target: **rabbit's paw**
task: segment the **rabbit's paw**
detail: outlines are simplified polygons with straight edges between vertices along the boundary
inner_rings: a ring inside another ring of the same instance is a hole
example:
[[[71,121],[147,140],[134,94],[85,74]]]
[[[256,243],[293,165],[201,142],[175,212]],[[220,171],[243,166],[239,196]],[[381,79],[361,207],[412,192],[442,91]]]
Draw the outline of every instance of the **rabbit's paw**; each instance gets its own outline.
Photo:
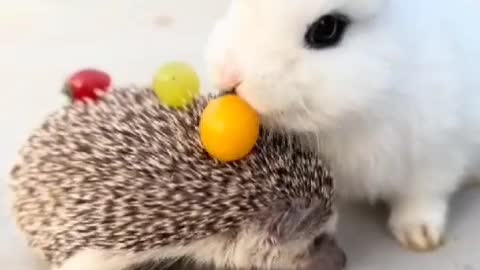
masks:
[[[389,222],[389,226],[391,231],[394,236],[401,244],[409,249],[420,252],[431,251],[435,250],[444,244],[445,223],[446,223],[448,204],[446,200],[433,199],[431,200],[422,198],[421,200],[408,198],[395,203],[392,206]]]

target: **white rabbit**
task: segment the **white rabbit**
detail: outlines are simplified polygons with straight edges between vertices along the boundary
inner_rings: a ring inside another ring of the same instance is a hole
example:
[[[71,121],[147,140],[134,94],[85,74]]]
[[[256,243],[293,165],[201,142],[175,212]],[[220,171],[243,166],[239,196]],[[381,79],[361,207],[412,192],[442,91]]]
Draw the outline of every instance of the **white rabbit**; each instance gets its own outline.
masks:
[[[339,195],[344,198],[386,201],[392,207],[388,224],[393,234],[400,243],[415,250],[424,251],[436,249],[443,243],[450,199],[453,192],[466,183],[467,176],[478,176],[480,172],[480,37],[480,0],[233,0],[227,12],[218,22],[212,32],[207,45],[206,59],[212,82],[220,89],[226,91],[233,89],[261,113],[266,122],[288,130],[314,135],[319,150],[330,162],[337,180]]]

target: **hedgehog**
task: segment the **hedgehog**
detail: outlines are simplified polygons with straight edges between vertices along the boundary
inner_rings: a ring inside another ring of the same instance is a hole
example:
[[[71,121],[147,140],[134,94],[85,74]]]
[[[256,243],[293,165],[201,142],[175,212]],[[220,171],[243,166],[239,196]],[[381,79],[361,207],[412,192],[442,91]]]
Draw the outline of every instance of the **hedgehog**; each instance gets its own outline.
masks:
[[[69,104],[54,112],[37,128],[22,147],[17,161],[12,169],[10,185],[13,197],[13,211],[17,226],[30,246],[55,270],[117,270],[138,269],[143,264],[158,265],[161,270],[181,261],[206,269],[266,269],[336,270],[345,268],[346,257],[335,236],[337,213],[335,208],[334,183],[331,172],[318,156],[302,147],[295,136],[262,127],[260,137],[251,154],[241,160],[226,163],[215,160],[202,148],[198,128],[202,111],[214,95],[203,95],[185,109],[171,109],[161,104],[151,88],[117,88],[98,102]]]

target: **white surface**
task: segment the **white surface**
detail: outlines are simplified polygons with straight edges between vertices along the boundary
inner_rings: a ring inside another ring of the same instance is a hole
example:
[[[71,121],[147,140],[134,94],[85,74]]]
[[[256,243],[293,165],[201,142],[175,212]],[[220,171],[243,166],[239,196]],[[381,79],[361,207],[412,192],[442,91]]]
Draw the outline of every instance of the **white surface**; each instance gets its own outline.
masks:
[[[227,0],[62,0],[0,0],[0,156],[0,176],[5,179],[18,149],[27,137],[29,132],[39,124],[49,112],[56,109],[65,101],[60,92],[64,77],[79,68],[92,66],[107,70],[113,77],[116,84],[148,84],[158,66],[169,60],[184,60],[194,65],[202,78],[206,78],[203,63],[203,49],[206,36],[213,22],[222,12]],[[480,197],[477,190],[459,194],[454,204],[447,245],[432,254],[415,254],[401,249],[390,237],[385,228],[385,218],[381,211],[373,211],[363,206],[346,208],[341,221],[339,236],[348,254],[350,269],[356,270],[393,269],[410,269],[469,270],[480,269],[480,236],[476,229],[480,224]],[[5,203],[1,203],[0,208],[0,268],[8,270],[39,269],[22,240],[16,234]],[[6,198],[5,180],[0,187],[0,197]],[[203,81],[204,89],[208,90],[208,83]]]

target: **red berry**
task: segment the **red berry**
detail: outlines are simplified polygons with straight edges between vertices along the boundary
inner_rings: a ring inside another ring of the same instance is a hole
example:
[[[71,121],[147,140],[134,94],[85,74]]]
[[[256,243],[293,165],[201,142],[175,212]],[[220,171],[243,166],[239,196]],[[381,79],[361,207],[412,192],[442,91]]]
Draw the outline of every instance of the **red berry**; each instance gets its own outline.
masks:
[[[102,71],[94,69],[85,69],[79,71],[71,76],[68,80],[65,86],[65,92],[75,101],[85,101],[89,99],[96,101],[100,98],[96,93],[97,91],[104,92],[108,91],[111,83],[111,79],[109,75]]]

